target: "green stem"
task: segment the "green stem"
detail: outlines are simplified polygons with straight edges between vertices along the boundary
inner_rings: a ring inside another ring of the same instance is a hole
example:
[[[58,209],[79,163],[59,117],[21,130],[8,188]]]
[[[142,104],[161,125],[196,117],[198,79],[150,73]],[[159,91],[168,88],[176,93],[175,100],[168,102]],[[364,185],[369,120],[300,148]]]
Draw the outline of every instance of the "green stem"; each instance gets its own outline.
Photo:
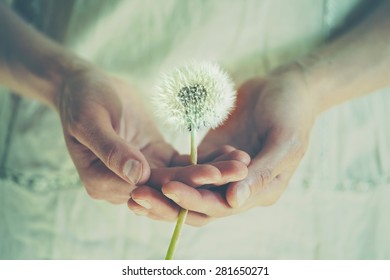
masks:
[[[185,221],[186,217],[188,213],[188,210],[182,208],[180,211],[176,224],[173,235],[172,236],[165,259],[166,260],[172,260],[176,247],[178,241],[180,236],[181,231]]]
[[[180,235],[183,226],[187,215],[188,214],[188,210],[182,208],[179,213],[178,219],[169,245],[165,259],[166,260],[172,260]],[[196,130],[192,128],[191,133],[190,142],[190,158],[192,166],[197,164],[197,155],[196,134]]]
[[[191,148],[190,153],[190,158],[192,166],[197,164],[197,152],[196,135],[196,131],[197,130],[193,129],[191,131],[191,137],[190,146]]]

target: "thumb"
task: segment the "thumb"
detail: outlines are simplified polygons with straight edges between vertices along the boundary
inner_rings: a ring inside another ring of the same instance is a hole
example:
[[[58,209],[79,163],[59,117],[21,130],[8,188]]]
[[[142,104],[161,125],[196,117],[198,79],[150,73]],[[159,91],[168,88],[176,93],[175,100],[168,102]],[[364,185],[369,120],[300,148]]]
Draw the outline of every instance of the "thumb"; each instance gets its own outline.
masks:
[[[92,125],[87,128],[84,133],[78,133],[76,139],[82,144],[92,151],[104,164],[109,169],[124,180],[133,185],[146,183],[150,175],[150,168],[148,163],[144,156],[137,147],[128,143],[118,135],[116,131],[113,128],[110,121],[95,119]]]
[[[265,191],[269,187],[271,182],[283,171],[285,166],[286,166],[289,153],[289,149],[287,145],[281,141],[276,141],[269,136],[265,145],[257,155],[252,159],[248,169],[248,175],[244,180],[230,184],[227,190],[226,197],[227,201],[231,207],[236,208],[242,207],[252,196],[254,196],[261,191]]]

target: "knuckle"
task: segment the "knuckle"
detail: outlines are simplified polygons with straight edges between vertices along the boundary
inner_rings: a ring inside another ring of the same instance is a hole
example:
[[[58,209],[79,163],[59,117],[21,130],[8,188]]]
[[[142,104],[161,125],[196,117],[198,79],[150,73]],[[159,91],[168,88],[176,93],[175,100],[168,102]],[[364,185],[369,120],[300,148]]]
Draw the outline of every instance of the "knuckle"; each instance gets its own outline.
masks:
[[[75,134],[84,132],[86,130],[91,126],[91,122],[89,122],[90,118],[88,113],[84,108],[83,106],[79,106],[81,107],[76,109],[76,110],[72,109],[66,113],[66,120],[68,127],[70,131],[75,133]]]
[[[261,169],[258,169],[254,171],[254,173],[255,183],[257,187],[264,187],[272,178],[272,170],[269,168],[265,168]]]
[[[67,128],[70,134],[75,137],[79,137],[82,133],[83,129],[83,124],[77,121],[71,121],[67,126]]]
[[[307,141],[305,141],[303,137],[300,134],[296,133],[291,133],[288,138],[288,141],[286,141],[288,144],[290,150],[295,157],[302,158],[304,155],[306,151]]]
[[[93,144],[93,141],[89,141],[89,140],[94,139],[96,139],[96,135],[94,126],[89,122],[88,122],[81,120],[73,120],[67,125],[67,129],[70,135],[84,142],[92,142]]]
[[[106,166],[111,169],[113,166],[116,159],[116,155],[118,154],[119,149],[117,145],[103,145],[101,148],[103,152],[104,155],[106,155],[105,162],[106,162]]]

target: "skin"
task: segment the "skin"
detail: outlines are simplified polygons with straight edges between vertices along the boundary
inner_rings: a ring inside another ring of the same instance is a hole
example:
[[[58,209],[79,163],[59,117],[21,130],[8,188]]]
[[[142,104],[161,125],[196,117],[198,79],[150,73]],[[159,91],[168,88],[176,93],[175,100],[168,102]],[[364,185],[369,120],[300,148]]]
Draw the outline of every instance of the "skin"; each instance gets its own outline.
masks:
[[[202,165],[194,167],[189,166],[171,167],[172,163],[181,157],[163,138],[138,99],[133,89],[124,82],[108,75],[96,67],[78,57],[36,31],[21,20],[6,7],[0,4],[0,75],[0,83],[17,94],[38,100],[54,109],[60,117],[67,147],[81,180],[90,196],[95,199],[103,200],[116,204],[124,204],[128,202],[131,192],[146,184],[159,188],[165,183],[172,180],[179,180],[187,184],[211,184],[231,179],[240,180],[246,177],[249,156],[231,147],[218,151],[219,157],[233,150],[237,152],[228,154],[219,160],[213,156]],[[247,159],[243,161],[236,160],[243,157]],[[137,198],[137,191],[133,194]]]
[[[139,215],[143,215],[156,220],[176,221],[180,207],[176,197],[177,193],[170,195],[163,192],[167,187],[178,184],[190,192],[184,194],[184,198],[188,201],[194,200],[203,202],[208,195],[227,207],[230,208],[225,202],[222,194],[218,190],[224,191],[223,187],[230,182],[234,182],[242,180],[248,175],[248,171],[245,167],[250,163],[250,158],[248,154],[231,146],[225,145],[219,147],[208,154],[200,153],[199,163],[197,166],[185,167],[177,167],[170,170],[178,170],[175,174],[167,174],[165,170],[158,169],[152,170],[151,177],[147,184],[136,189],[131,193],[132,199],[129,200],[128,207]],[[212,220],[212,218],[198,211],[190,211],[187,216],[186,223],[193,226],[201,226]],[[180,156],[175,158],[174,165],[187,165],[189,161],[189,156]],[[199,170],[203,176],[198,179],[193,178],[193,170]],[[203,162],[207,162],[216,169],[207,171]],[[198,168],[204,168],[202,171]],[[165,176],[159,173],[165,173]]]
[[[204,189],[173,181],[163,185],[162,191],[168,198],[190,211],[187,221],[190,224],[203,225],[215,218],[219,218],[239,213],[255,207],[272,205],[277,201],[286,188],[290,179],[304,155],[308,145],[312,128],[318,116],[332,107],[349,100],[389,86],[390,68],[390,16],[390,1],[382,1],[370,12],[368,16],[350,30],[316,51],[289,64],[281,66],[266,77],[258,77],[244,83],[239,89],[237,108],[224,125],[207,134],[199,149],[206,153],[218,146],[228,144],[245,151],[252,157],[248,168],[249,174],[243,181],[230,183],[214,189]],[[156,218],[163,220],[172,220],[171,210],[158,212],[152,207],[146,211]],[[165,200],[154,203],[160,209]],[[142,198],[146,201],[150,198],[146,195]]]

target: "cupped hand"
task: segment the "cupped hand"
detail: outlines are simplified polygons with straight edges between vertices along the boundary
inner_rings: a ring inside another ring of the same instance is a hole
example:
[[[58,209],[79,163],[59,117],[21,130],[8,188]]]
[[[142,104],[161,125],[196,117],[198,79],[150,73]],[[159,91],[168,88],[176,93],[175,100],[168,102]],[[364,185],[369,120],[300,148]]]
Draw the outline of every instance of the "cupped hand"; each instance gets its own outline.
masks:
[[[143,184],[149,179],[151,166],[154,168],[168,166],[173,158],[177,153],[172,147],[165,142],[135,95],[126,83],[109,76],[96,69],[92,69],[87,67],[74,72],[64,78],[62,86],[57,95],[57,108],[62,122],[64,135],[69,152],[81,179],[88,193],[92,198],[105,200],[115,204],[126,203],[137,184]]]
[[[218,199],[227,190],[223,186],[231,182],[235,182],[243,179],[247,176],[248,172],[247,166],[251,160],[247,153],[225,145],[206,154],[201,153],[199,157],[199,165],[189,165],[190,160],[188,156],[175,156],[173,159],[174,166],[170,168],[156,168],[151,170],[151,175],[149,180],[144,186],[140,186],[131,193],[132,199],[129,200],[128,207],[138,215],[143,215],[156,220],[172,221],[176,221],[180,208],[178,198],[182,194],[169,191],[180,185],[179,191],[184,188],[185,194],[182,202],[200,201],[202,207],[202,203],[211,199]],[[189,211],[186,219],[186,223],[194,226],[200,226],[210,222],[212,218],[202,213]],[[231,208],[225,202],[226,209]],[[221,199],[220,203],[224,203]],[[208,206],[207,202],[204,206]]]
[[[267,78],[259,78],[248,81],[238,89],[238,101],[236,109],[224,125],[208,133],[199,148],[204,152],[210,151],[222,145],[231,145],[248,153],[251,157],[248,176],[244,180],[228,184],[225,191],[191,188],[184,184],[172,182],[163,187],[163,192],[180,206],[205,217],[222,217],[238,213],[257,206],[266,206],[275,203],[283,193],[290,179],[306,151],[312,127],[316,116],[315,101],[311,96],[301,71],[283,71],[275,73]]]

